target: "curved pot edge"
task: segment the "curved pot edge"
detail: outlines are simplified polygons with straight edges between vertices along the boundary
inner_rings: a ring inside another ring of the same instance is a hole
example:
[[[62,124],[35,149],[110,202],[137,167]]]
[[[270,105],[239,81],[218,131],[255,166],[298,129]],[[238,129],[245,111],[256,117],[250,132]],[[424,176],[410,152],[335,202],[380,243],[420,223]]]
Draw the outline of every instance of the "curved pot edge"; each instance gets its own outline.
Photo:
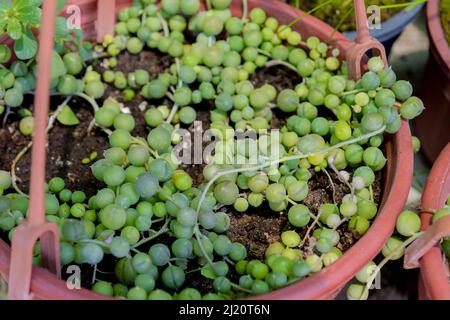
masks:
[[[450,80],[450,47],[447,41],[444,31],[442,27],[440,15],[440,0],[435,0],[433,1],[429,1],[427,5],[427,27],[429,35],[431,40],[433,55],[436,57],[437,61]]]

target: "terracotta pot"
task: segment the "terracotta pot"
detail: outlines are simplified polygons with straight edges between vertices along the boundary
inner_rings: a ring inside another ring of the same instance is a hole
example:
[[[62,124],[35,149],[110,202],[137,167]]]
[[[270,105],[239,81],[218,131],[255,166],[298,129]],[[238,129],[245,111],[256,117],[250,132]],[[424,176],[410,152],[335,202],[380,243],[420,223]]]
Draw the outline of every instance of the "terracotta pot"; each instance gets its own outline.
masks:
[[[443,260],[443,255],[440,247],[437,245],[430,250],[420,261],[421,274],[421,280],[419,288],[419,295],[420,299],[445,300],[450,300],[450,283],[447,276],[448,272],[447,267]],[[450,142],[438,157],[433,167],[427,180],[422,198],[421,207],[429,209],[437,209],[443,207],[450,192]],[[427,230],[431,223],[432,214],[428,212],[421,212],[422,230]]]
[[[308,278],[283,289],[258,297],[258,299],[333,299],[348,281],[365,265],[375,257],[393,231],[398,213],[401,211],[406,200],[412,180],[413,162],[412,142],[408,123],[403,121],[401,129],[397,134],[387,137],[385,147],[388,160],[386,167],[382,200],[377,217],[366,234],[334,264]],[[109,299],[85,289],[77,290],[68,290],[65,282],[59,279],[45,269],[33,267],[33,275],[31,283],[31,289],[36,298],[47,299]],[[304,13],[285,4],[274,0],[249,0],[249,8],[261,7],[281,22],[286,24],[298,17],[304,15]],[[293,27],[305,37],[315,35],[323,40],[327,40],[333,28],[311,16],[307,16]],[[8,274],[10,261],[10,247],[0,240],[0,271],[6,278]],[[351,43],[341,34],[336,34],[333,45],[340,49],[342,54],[350,47]],[[241,4],[240,0],[235,0],[232,7],[233,15],[242,15]],[[86,8],[96,9],[92,4],[86,4]],[[92,26],[93,21],[89,21],[87,25]],[[79,1],[85,3],[94,1]],[[90,16],[96,16],[95,11]]]
[[[447,120],[450,119],[450,48],[447,41],[441,24],[440,15],[440,0],[430,0],[427,5],[427,24],[431,47],[431,53],[430,57],[422,85],[420,95],[424,102],[427,108],[421,116],[415,120],[415,130],[422,143],[422,150],[428,160],[432,162],[437,158],[440,152],[450,140],[450,127]]]

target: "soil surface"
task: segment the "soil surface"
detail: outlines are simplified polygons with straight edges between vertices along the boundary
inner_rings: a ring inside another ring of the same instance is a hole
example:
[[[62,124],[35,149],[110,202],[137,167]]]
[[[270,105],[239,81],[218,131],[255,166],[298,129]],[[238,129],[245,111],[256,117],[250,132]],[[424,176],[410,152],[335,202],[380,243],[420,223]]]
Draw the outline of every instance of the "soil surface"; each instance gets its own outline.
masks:
[[[108,146],[107,136],[100,130],[95,129],[88,133],[88,128],[93,116],[91,109],[84,100],[74,99],[69,104],[80,119],[80,124],[73,127],[66,127],[56,122],[49,134],[49,138],[46,176],[48,180],[57,176],[65,179],[67,188],[74,190],[81,189],[91,196],[103,185],[92,176],[89,165],[82,164],[82,160],[94,152],[98,152],[98,158],[103,157],[103,152]],[[287,212],[275,213],[265,205],[259,208],[251,208],[245,213],[237,213],[232,206],[223,209],[230,217],[231,226],[227,233],[231,240],[240,242],[245,245],[248,251],[248,259],[264,259],[265,249],[272,243],[280,240],[280,233],[291,228],[287,219]],[[334,173],[330,173],[334,186],[333,190],[328,177],[323,173],[314,173],[312,178],[308,183],[310,191],[306,199],[302,203],[309,207],[312,213],[316,215],[320,204],[334,202],[340,204],[342,198],[348,191],[346,186],[339,181]],[[126,74],[140,68],[149,70],[152,80],[161,73],[167,71],[172,63],[171,57],[151,51],[144,51],[139,55],[121,54],[118,58],[118,69]],[[6,127],[0,130],[0,169],[9,170],[16,155],[30,142],[30,138],[22,136],[18,130],[18,119],[11,118]],[[282,66],[258,70],[251,77],[252,83],[258,87],[266,83],[274,85],[278,91],[296,86],[301,80],[296,73]],[[105,97],[113,97],[124,104],[136,118],[135,136],[146,137],[149,130],[145,124],[144,113],[150,106],[138,95],[130,102],[123,101],[121,92],[108,85]],[[24,192],[28,191],[31,157],[29,150],[19,162],[17,167],[18,185]],[[186,285],[197,288],[204,293],[211,291],[212,282],[201,276],[199,272],[187,273]],[[197,107],[197,120],[201,122],[203,131],[209,129],[210,113],[213,106],[211,102],[204,102]],[[344,224],[338,230],[341,235],[341,241],[337,246],[345,252],[357,239],[356,235],[346,230],[348,225]],[[203,163],[193,165],[181,165],[191,176],[196,187],[203,182]],[[111,261],[100,264],[97,278],[107,280],[112,276],[111,268],[115,264]],[[380,200],[383,175],[378,173],[374,188],[374,197],[377,204]],[[275,112],[271,125],[272,129],[282,128],[286,115]],[[93,268],[85,266],[83,270],[87,279],[85,285],[89,287],[93,272]],[[165,104],[171,106],[169,99],[161,99],[154,106]],[[313,250],[313,243],[305,242],[304,250]],[[168,238],[160,237],[156,241],[170,243]],[[195,128],[194,124],[186,128],[193,135]],[[94,67],[99,72],[104,70],[100,63]],[[232,279],[237,279],[234,269],[230,268]],[[55,98],[51,106],[57,106],[60,101]],[[302,239],[306,236],[306,227],[301,234]]]

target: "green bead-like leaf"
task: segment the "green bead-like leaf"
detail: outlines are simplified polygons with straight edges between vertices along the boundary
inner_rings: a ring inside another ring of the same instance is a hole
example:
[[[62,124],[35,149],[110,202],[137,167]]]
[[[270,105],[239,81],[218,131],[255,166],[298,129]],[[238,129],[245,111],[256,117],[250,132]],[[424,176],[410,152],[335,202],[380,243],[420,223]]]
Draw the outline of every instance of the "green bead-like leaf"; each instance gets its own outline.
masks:
[[[205,265],[201,270],[201,275],[205,277],[206,278],[213,280],[217,278],[217,277],[215,273],[211,267],[210,265]]]
[[[14,51],[17,57],[22,60],[27,60],[32,58],[36,55],[38,47],[38,44],[34,35],[31,31],[30,29],[26,29],[21,38],[14,42]]]
[[[71,126],[78,125],[80,122],[77,116],[76,115],[68,105],[65,105],[62,110],[57,117],[57,120],[62,124],[67,126]]]

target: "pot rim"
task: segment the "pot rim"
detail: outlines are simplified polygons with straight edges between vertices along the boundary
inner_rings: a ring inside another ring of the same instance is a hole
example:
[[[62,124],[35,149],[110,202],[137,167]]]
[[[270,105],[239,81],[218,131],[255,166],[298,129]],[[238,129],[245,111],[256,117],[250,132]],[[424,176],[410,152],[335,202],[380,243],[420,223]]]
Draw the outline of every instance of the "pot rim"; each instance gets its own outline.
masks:
[[[402,209],[407,197],[412,180],[413,164],[413,155],[410,129],[407,121],[403,120],[400,131],[387,137],[385,146],[388,160],[385,183],[383,190],[382,204],[376,218],[366,234],[360,239],[336,262],[313,275],[289,286],[255,298],[260,300],[279,299],[288,300],[333,298],[352,277],[368,262],[376,256],[395,227],[396,218]],[[31,289],[35,297],[55,300],[68,299],[82,300],[113,299],[82,288],[78,290],[68,290],[65,281],[56,277],[45,269],[33,266],[33,276],[31,282]],[[281,23],[286,23],[305,13],[286,4],[272,0],[249,0],[249,8],[260,6],[274,16],[280,19]],[[332,30],[330,26],[312,16],[307,16],[300,22],[301,26],[296,25],[294,29],[306,28],[309,32],[313,32],[323,40],[327,39]],[[4,241],[0,240],[0,273],[7,277],[10,265],[10,248]],[[341,33],[337,33],[332,42],[344,52],[351,44]],[[239,14],[239,10],[235,5],[232,11]],[[282,16],[277,17],[277,13]]]
[[[432,1],[428,1],[426,13],[427,17],[427,27],[428,31],[431,41],[432,46],[431,46],[433,54],[444,72],[445,72],[448,78],[450,78],[450,47],[447,40],[442,26],[440,14],[440,0],[434,0]]]
[[[450,300],[450,283],[448,282],[446,266],[443,261],[441,248],[438,244],[431,249],[419,262],[420,263],[422,284],[421,289],[421,298],[426,298],[436,300]],[[435,162],[426,183],[422,197],[421,204],[422,208],[436,209],[442,207],[450,193],[450,143],[448,143]],[[429,212],[421,212],[422,231],[426,231],[431,224],[433,214]]]

